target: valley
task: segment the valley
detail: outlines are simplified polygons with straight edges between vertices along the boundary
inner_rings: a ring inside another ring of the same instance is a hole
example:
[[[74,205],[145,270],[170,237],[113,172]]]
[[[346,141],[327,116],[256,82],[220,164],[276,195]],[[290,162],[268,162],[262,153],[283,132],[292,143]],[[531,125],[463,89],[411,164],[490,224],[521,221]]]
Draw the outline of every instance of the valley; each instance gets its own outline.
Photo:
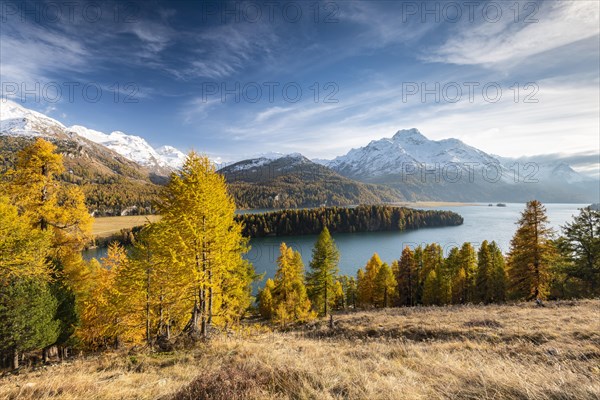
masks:
[[[579,173],[563,162],[536,161],[532,157],[526,162],[489,155],[456,139],[430,140],[416,129],[399,130],[392,138],[384,138],[330,160],[311,160],[298,153],[270,153],[232,163],[214,165],[226,178],[238,209],[273,209],[401,203],[430,202],[434,204],[458,202],[525,202],[534,197],[546,202],[571,203],[598,202],[598,180]],[[36,137],[44,137],[56,143],[63,155],[68,172],[60,179],[81,186],[85,193],[88,209],[97,216],[155,214],[153,206],[162,185],[168,181],[168,175],[182,165],[185,154],[171,146],[153,147],[141,137],[117,131],[107,134],[79,125],[68,127],[58,121],[9,100],[1,100],[0,105],[0,154],[4,169],[10,168],[17,150],[29,143]]]

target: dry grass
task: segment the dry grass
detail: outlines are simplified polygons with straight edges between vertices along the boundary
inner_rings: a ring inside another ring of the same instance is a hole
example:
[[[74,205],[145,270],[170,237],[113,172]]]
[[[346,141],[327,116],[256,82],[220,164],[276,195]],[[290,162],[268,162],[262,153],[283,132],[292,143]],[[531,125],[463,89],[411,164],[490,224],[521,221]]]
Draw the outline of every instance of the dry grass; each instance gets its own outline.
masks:
[[[107,237],[119,232],[123,229],[131,228],[144,225],[150,222],[157,222],[161,217],[157,215],[141,215],[139,216],[128,216],[102,217],[94,218],[92,230],[92,235],[99,238]]]
[[[526,304],[499,306],[463,306],[440,308],[393,309],[337,315],[335,329],[328,329],[326,321],[288,332],[272,333],[257,326],[231,338],[217,338],[210,344],[186,352],[129,356],[112,354],[75,360],[70,363],[4,377],[0,381],[0,398],[21,399],[341,399],[600,399],[600,300],[550,303],[542,309]]]

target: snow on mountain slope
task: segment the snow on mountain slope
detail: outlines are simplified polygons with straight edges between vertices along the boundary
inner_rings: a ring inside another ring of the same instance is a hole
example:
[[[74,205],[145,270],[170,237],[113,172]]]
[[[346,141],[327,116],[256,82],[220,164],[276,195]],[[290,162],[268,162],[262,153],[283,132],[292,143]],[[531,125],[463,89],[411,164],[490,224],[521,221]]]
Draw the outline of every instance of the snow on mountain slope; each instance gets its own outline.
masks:
[[[61,123],[38,112],[26,108],[16,103],[9,100],[0,99],[0,134],[15,136],[50,136],[62,134],[65,127]]]
[[[61,123],[38,112],[26,108],[12,101],[3,99],[0,102],[0,135],[29,136],[72,137],[73,134],[104,146],[129,159],[143,166],[154,168],[163,168],[176,169],[181,167],[186,155],[172,146],[164,146],[156,150],[141,137],[127,134],[123,132],[117,131],[108,134],[77,125],[66,127]]]
[[[175,169],[180,168],[183,164],[186,158],[186,154],[171,146],[162,146],[155,150],[165,163],[167,163],[170,167]]]
[[[473,167],[481,167],[491,164],[500,165],[499,161],[493,157],[456,139],[448,139],[437,141],[428,139],[415,128],[407,130],[400,130],[391,138],[387,138],[371,141],[367,146],[352,150],[345,155],[336,158],[328,164],[331,168],[346,175],[365,176],[376,176],[406,173],[410,168],[414,168],[419,165],[423,165],[427,168],[443,168],[451,163],[453,168],[460,168],[466,170]]]
[[[251,158],[234,163],[228,166],[224,166],[223,168],[227,168],[231,172],[236,172],[248,170],[271,164],[276,161],[285,159],[287,165],[290,166],[306,163],[311,161],[299,153],[295,153],[285,154],[277,152],[271,152],[258,155]]]
[[[346,155],[337,157],[326,165],[345,176],[364,178],[382,177],[387,175],[404,174],[413,174],[423,172],[438,171],[442,174],[446,174],[452,178],[458,169],[463,170],[462,177],[475,176],[494,183],[497,177],[504,183],[529,182],[541,182],[552,184],[587,182],[589,178],[577,172],[564,162],[538,162],[535,157],[517,159],[505,158],[491,155],[453,138],[436,141],[430,140],[414,128],[407,130],[400,130],[393,137],[371,141],[367,146],[349,151]]]
[[[559,160],[548,161],[546,160],[541,161],[538,157],[506,158],[508,157],[495,156],[504,166],[508,170],[514,174],[516,170],[522,176],[528,176],[534,180],[548,182],[576,184],[578,183],[593,182],[594,178],[585,175],[574,170],[570,165],[563,161]]]

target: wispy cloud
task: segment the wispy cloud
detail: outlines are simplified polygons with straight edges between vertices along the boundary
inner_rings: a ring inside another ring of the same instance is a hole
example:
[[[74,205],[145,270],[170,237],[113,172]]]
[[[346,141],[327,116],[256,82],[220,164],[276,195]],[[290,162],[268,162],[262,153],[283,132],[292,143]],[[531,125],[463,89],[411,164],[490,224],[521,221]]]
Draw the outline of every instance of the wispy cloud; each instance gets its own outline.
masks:
[[[184,79],[200,78],[217,79],[227,78],[243,69],[263,62],[269,58],[272,52],[271,48],[277,44],[277,37],[268,25],[262,24],[226,24],[208,28],[192,36],[190,46],[194,49],[186,61],[187,65],[180,68],[169,70],[174,74]]]
[[[255,122],[263,122],[269,119],[274,116],[285,113],[287,113],[293,110],[292,108],[275,107],[271,107],[261,112],[256,115]]]
[[[472,65],[479,64],[489,66],[511,64],[517,63],[531,56],[598,35],[600,31],[598,1],[581,0],[579,1],[546,1],[537,3],[539,7],[539,13],[534,15],[538,22],[525,22],[524,18],[515,24],[513,16],[509,13],[509,18],[504,18],[494,23],[483,20],[477,26],[463,25],[463,29],[449,37],[442,45],[432,49],[430,54],[424,57],[424,60],[464,65]],[[521,3],[515,3],[519,8]]]

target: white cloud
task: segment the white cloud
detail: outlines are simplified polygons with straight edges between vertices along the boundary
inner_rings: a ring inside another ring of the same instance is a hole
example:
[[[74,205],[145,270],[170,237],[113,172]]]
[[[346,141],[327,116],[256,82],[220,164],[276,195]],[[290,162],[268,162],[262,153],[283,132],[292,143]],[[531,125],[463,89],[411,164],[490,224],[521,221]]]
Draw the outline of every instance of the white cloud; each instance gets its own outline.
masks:
[[[286,113],[292,110],[292,108],[275,107],[271,107],[262,112],[258,113],[255,119],[255,122],[263,122],[267,120],[276,115]]]
[[[483,21],[476,27],[466,24],[457,34],[453,34],[444,44],[434,50],[425,60],[464,65],[481,64],[491,66],[501,64],[511,64],[520,62],[528,57],[598,35],[600,31],[598,1],[577,0],[579,1],[547,1],[538,3],[540,7],[539,12],[535,17],[539,22],[527,23],[523,21],[514,22],[514,17],[505,18],[495,23]]]

